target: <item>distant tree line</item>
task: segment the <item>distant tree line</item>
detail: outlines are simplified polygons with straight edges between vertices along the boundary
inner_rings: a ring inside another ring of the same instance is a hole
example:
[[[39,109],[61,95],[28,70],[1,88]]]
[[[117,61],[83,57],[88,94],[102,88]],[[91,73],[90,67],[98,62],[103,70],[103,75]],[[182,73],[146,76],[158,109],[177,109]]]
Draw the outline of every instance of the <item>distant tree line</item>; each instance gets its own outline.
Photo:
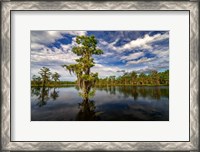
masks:
[[[49,87],[50,86],[58,86],[68,84],[75,84],[75,82],[64,81],[60,81],[60,76],[61,78],[60,74],[59,74],[56,72],[52,73],[49,68],[45,67],[42,67],[39,72],[38,71],[39,76],[33,75],[32,77],[31,86]]]
[[[121,76],[118,77],[114,76],[110,76],[105,78],[101,78],[97,80],[96,85],[131,85],[135,86],[142,85],[169,85],[169,70],[167,70],[163,72],[152,71],[150,74],[143,74],[145,73],[137,74],[137,73],[133,71],[134,72],[126,72]]]
[[[130,85],[134,86],[151,85],[169,85],[169,70],[167,70],[163,72],[152,71],[150,74],[146,74],[142,73],[138,74],[135,72],[134,71],[130,72],[126,72],[121,76],[117,77],[115,76],[111,76],[104,78],[98,78],[96,81],[96,86],[109,85]],[[39,76],[33,75],[32,77],[31,86],[38,86],[42,87],[53,86],[58,86],[71,85],[78,84],[78,81],[60,81],[60,77],[62,76],[56,72],[52,73],[49,68],[43,67],[42,67],[38,73],[39,73]]]

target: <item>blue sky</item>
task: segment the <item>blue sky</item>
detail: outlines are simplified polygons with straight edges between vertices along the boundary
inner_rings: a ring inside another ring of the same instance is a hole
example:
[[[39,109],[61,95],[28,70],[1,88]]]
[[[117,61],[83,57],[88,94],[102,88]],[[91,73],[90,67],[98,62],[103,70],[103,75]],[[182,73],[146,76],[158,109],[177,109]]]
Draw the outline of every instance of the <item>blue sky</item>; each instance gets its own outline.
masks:
[[[102,78],[113,75],[118,76],[122,75],[125,72],[129,72],[134,71],[138,73],[148,73],[153,70],[157,70],[159,72],[164,71],[169,69],[169,31],[31,31],[31,75],[39,75],[38,70],[44,66],[49,68],[53,72],[58,72],[61,76],[61,80],[73,81],[76,79],[75,75],[72,75],[60,66],[66,63],[66,65],[73,64],[78,57],[71,51],[72,47],[76,45],[75,40],[76,36],[81,35],[94,35],[98,42],[97,47],[103,50],[104,54],[97,56],[94,55],[95,66],[92,68],[92,72],[98,72],[100,77]]]

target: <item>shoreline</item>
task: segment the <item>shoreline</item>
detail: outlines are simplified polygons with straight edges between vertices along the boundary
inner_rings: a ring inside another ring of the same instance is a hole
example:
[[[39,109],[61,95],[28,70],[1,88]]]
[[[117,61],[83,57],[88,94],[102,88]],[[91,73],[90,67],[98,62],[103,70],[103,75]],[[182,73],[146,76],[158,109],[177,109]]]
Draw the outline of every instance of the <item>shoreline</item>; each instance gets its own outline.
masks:
[[[96,86],[97,88],[100,87],[119,87],[117,86],[128,87],[126,86],[131,87],[129,86],[136,87],[155,87],[168,86],[168,87],[170,86],[166,84],[154,85],[150,84],[140,85],[134,85],[128,84],[126,85],[122,84],[119,84],[115,85],[95,85],[94,89]],[[77,84],[65,84],[61,85],[47,85],[44,87],[64,87],[75,86],[79,87],[78,86]],[[41,89],[42,85],[31,85],[31,87],[40,87]]]

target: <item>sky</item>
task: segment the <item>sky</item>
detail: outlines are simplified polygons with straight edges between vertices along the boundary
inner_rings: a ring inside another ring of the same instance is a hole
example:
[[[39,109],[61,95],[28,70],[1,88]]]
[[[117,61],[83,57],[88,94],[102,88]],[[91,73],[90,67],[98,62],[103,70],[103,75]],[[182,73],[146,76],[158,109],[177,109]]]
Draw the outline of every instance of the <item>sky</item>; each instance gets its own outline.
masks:
[[[138,73],[148,73],[154,70],[161,72],[169,69],[169,31],[31,31],[31,76],[35,75],[39,76],[38,71],[43,67],[47,67],[53,72],[57,72],[61,75],[60,80],[65,81],[72,81],[76,80],[76,76],[73,73],[72,75],[60,65],[64,65],[76,64],[75,59],[80,58],[72,52],[72,49],[76,44],[75,40],[76,36],[83,35],[88,35],[86,36],[94,35],[97,40],[97,47],[103,50],[105,54],[99,55],[93,55],[96,65],[90,70],[93,72],[98,72],[100,78],[104,78],[108,76],[119,76],[124,74],[124,72],[129,72],[134,71]]]

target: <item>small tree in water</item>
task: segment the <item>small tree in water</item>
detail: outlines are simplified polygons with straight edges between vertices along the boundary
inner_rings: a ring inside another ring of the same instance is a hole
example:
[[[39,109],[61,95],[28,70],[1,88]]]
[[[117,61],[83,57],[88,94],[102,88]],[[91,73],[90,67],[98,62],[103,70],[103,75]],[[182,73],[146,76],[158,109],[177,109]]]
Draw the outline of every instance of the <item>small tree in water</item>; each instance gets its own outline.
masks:
[[[89,96],[95,93],[93,92],[95,91],[91,91],[91,89],[95,84],[95,83],[98,78],[98,73],[93,73],[91,72],[91,68],[95,65],[94,58],[93,59],[92,55],[98,55],[103,54],[103,51],[102,50],[97,48],[97,41],[94,36],[77,36],[76,39],[77,46],[76,46],[72,48],[72,52],[76,54],[78,56],[80,56],[80,58],[75,60],[78,63],[69,65],[63,65],[63,67],[71,73],[75,73],[77,77],[77,83],[82,92],[80,93],[84,100],[88,100]]]
[[[45,67],[42,67],[38,73],[41,75],[42,83],[42,87],[47,87],[45,86],[49,83],[50,79],[49,81],[51,74],[50,69]]]
[[[59,80],[60,76],[57,72],[56,72],[51,75],[51,76],[54,81],[54,85],[56,85],[58,81],[61,81]]]

